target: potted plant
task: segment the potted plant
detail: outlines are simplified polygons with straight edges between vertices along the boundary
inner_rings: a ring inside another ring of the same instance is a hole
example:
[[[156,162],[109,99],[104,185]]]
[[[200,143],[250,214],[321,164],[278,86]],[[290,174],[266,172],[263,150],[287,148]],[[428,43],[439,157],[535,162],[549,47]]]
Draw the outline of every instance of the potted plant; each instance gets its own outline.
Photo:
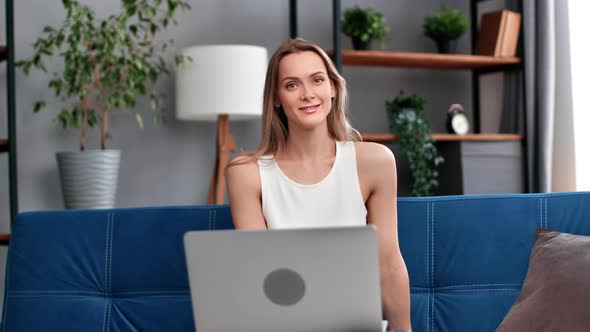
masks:
[[[164,119],[159,112],[159,94],[155,91],[154,84],[162,75],[169,72],[162,56],[169,48],[173,41],[163,42],[155,41],[155,37],[171,23],[177,24],[173,17],[179,9],[186,10],[191,8],[185,0],[126,0],[121,2],[122,10],[103,19],[97,17],[92,9],[76,0],[63,0],[62,4],[67,14],[65,20],[57,27],[45,26],[42,36],[35,41],[33,55],[27,60],[18,61],[16,65],[27,75],[33,67],[50,75],[43,61],[48,58],[59,57],[63,62],[62,72],[53,72],[47,87],[64,103],[53,121],[65,128],[72,127],[80,130],[80,151],[56,153],[66,208],[105,208],[114,206],[120,151],[107,149],[108,124],[110,112],[119,109],[132,110],[141,96],[149,98],[155,122],[159,123]],[[101,129],[100,150],[87,150],[87,132],[100,123]],[[46,105],[46,101],[36,101],[33,107],[35,113]],[[140,113],[134,112],[138,126],[143,127],[143,120]],[[176,54],[174,62],[177,66],[186,59]]]
[[[423,27],[424,35],[435,42],[439,53],[454,53],[456,48],[456,42],[467,30],[469,26],[469,22],[465,16],[460,10],[447,5],[442,5],[439,11],[433,15],[425,17]]]
[[[361,8],[358,6],[353,6],[355,7],[345,9],[343,13],[342,26],[342,32],[347,36],[351,37],[354,49],[359,50],[365,50],[370,48],[370,44],[372,40],[382,41],[389,32],[391,30],[385,24],[385,18],[383,14],[377,11],[373,7]]]
[[[416,95],[406,96],[402,92],[391,101],[386,101],[386,105],[390,126],[391,132],[395,134],[403,158],[408,162],[411,175],[412,192],[414,196],[432,196],[434,188],[438,187],[438,176],[437,167],[444,162],[444,159],[440,156],[431,136],[431,126],[424,113],[427,101],[423,98]]]

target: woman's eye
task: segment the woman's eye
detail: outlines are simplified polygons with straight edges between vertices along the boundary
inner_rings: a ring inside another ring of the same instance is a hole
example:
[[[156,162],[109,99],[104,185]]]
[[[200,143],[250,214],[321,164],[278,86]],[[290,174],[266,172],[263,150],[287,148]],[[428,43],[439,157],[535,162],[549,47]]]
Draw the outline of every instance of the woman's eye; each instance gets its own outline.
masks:
[[[289,83],[286,86],[287,89],[293,89],[297,87],[297,84],[293,82]]]
[[[323,83],[326,80],[322,77],[318,77],[313,80],[313,82],[317,84]]]

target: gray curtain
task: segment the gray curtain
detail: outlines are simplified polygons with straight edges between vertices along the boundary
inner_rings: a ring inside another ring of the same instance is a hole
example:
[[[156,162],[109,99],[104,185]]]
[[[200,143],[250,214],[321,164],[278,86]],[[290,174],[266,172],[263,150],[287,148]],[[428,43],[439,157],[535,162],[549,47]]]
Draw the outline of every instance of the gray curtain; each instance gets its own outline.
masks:
[[[553,122],[554,124],[556,59],[555,50],[555,2],[564,0],[505,0],[505,8],[522,13],[522,24],[521,41],[517,53],[525,60],[524,71],[517,69],[504,72],[504,96],[500,132],[505,133],[524,133],[526,150],[526,176],[528,192],[547,192],[551,190],[553,144]],[[524,74],[524,94],[523,91],[523,72]]]
[[[504,80],[504,110],[501,126],[501,132],[524,132],[526,148],[526,175],[528,192],[551,192],[554,123],[556,78],[555,17],[555,2],[564,0],[506,0],[506,8],[513,10],[522,11],[523,43],[519,53],[524,59],[524,112],[520,112],[520,107],[523,103],[521,97],[522,77],[519,71],[506,72]]]
[[[525,74],[528,82],[534,83],[532,87],[527,86],[527,100],[526,115],[536,114],[536,121],[532,123],[527,123],[527,133],[534,131],[535,135],[527,141],[527,149],[534,153],[529,156],[529,177],[530,181],[529,190],[536,192],[549,192],[551,188],[553,147],[553,137],[555,102],[556,59],[555,50],[555,0],[536,0],[534,4],[533,15],[527,13],[528,8],[534,2],[525,0],[525,15],[531,15],[535,20],[534,25],[535,31],[524,39],[535,39],[536,45],[525,55],[527,64],[534,57],[534,67],[529,69],[525,68]]]

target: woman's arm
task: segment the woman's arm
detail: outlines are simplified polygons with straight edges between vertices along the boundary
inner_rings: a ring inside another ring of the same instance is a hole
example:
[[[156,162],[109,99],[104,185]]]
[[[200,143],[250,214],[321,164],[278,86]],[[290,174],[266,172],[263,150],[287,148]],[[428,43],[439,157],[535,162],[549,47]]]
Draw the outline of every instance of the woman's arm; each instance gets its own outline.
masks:
[[[230,166],[225,169],[225,174],[227,186],[228,196],[233,222],[236,229],[267,229],[266,222],[264,218],[262,210],[261,195],[260,179],[257,162],[248,162]],[[239,155],[236,159],[245,157]]]
[[[364,143],[365,151],[359,156],[366,159],[362,161],[364,176],[371,188],[366,204],[368,213],[366,222],[377,226],[380,265],[382,297],[383,308],[390,330],[411,330],[409,280],[407,270],[399,247],[397,225],[397,178],[395,158],[390,149],[380,144]]]

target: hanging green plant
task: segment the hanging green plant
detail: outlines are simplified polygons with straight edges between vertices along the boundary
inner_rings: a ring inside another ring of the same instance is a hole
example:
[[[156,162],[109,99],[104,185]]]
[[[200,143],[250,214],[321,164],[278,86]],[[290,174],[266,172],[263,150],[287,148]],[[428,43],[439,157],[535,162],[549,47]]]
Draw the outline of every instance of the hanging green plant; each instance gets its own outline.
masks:
[[[431,196],[435,193],[433,191],[438,185],[438,166],[444,162],[444,159],[440,156],[431,136],[431,124],[425,116],[425,107],[427,100],[414,94],[410,96],[405,96],[403,91],[391,101],[386,101],[386,107],[389,119],[390,127],[391,132],[397,135],[397,142],[399,143],[402,156],[409,164],[411,176],[412,194],[415,196]]]

